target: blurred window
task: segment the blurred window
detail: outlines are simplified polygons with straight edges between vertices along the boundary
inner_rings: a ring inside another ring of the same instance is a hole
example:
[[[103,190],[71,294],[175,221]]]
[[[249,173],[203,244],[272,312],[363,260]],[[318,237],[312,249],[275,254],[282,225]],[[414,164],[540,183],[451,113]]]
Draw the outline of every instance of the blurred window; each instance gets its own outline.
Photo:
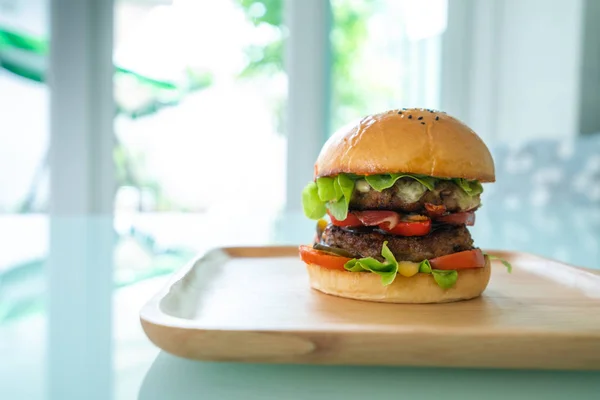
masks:
[[[49,116],[48,112],[49,90],[42,82],[45,73],[47,44],[44,38],[48,36],[46,0],[25,1],[9,0],[0,0],[0,189],[0,213],[22,213],[39,212],[45,210],[47,191],[46,154],[49,136]]]
[[[439,108],[441,53],[441,39],[446,27],[446,0],[345,0],[332,0],[333,24],[331,33],[332,55],[332,94],[331,127],[333,131],[358,117],[388,109],[407,107]]]
[[[286,74],[283,69],[282,1],[225,0],[221,1],[205,1],[141,2],[120,0],[116,3],[115,62],[120,67],[154,80],[150,82],[125,74],[116,79],[115,97],[122,110],[115,122],[117,140],[116,159],[119,190],[116,199],[116,211],[179,211],[202,212],[230,209],[235,212],[243,210],[278,210],[284,202],[286,140],[282,133],[282,116],[287,86]]]
[[[180,211],[203,212],[217,209],[278,210],[284,203],[286,138],[283,134],[283,113],[287,91],[287,77],[283,67],[285,28],[283,18],[284,0],[225,0],[221,1],[165,0],[118,0],[115,5],[115,97],[118,113],[115,120],[116,147],[115,152],[117,191],[115,206],[117,211]],[[415,104],[427,107],[438,107],[439,97],[440,37],[445,27],[445,0],[429,0],[425,2],[382,0],[332,0],[333,22],[331,28],[331,104],[330,133],[348,121],[378,110]],[[46,209],[48,118],[48,92],[44,84],[48,34],[44,2],[4,1],[0,32],[2,36],[0,80],[12,95],[0,97],[5,115],[1,150],[6,167],[1,170],[0,212],[40,212]],[[260,195],[250,195],[260,186]]]

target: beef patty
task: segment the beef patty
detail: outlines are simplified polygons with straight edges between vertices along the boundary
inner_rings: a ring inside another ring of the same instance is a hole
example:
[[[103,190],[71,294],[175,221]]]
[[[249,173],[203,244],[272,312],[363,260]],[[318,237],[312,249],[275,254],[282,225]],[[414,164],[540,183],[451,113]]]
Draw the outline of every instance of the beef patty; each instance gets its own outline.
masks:
[[[365,227],[354,230],[350,230],[329,224],[325,229],[321,237],[321,242],[326,245],[343,249],[358,257],[373,257],[382,261],[381,251],[384,241],[388,241],[388,246],[397,260],[419,262],[425,259],[429,259],[461,251],[473,249],[473,241],[468,230],[465,226],[452,226],[446,225],[438,227],[429,234],[421,237],[405,237],[385,234],[379,230]]]
[[[393,186],[380,192],[371,188],[367,192],[362,192],[356,187],[352,195],[350,203],[350,209],[355,210],[389,210],[410,213],[425,213],[424,203],[430,203],[436,205],[445,205],[447,211],[452,213],[474,209],[478,207],[480,203],[480,196],[468,196],[461,188],[451,181],[438,181],[432,191],[428,190],[417,182],[409,178],[402,178]],[[411,189],[410,185],[416,185],[421,187],[422,192],[412,192],[410,196],[406,196],[406,188]]]

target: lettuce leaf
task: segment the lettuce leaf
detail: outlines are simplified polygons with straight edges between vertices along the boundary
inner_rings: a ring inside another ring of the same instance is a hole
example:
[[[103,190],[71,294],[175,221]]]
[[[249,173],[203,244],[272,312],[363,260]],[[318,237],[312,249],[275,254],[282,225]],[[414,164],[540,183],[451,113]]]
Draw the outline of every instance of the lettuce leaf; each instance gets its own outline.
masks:
[[[419,273],[423,273],[430,274],[432,270],[429,260],[423,260],[419,265]]]
[[[327,210],[329,210],[330,214],[337,220],[341,221],[345,219],[346,219],[347,215],[348,209],[344,201],[340,200],[341,201],[329,202],[326,205]]]
[[[343,174],[339,174],[336,179],[336,194],[338,186],[339,187],[343,196],[347,199],[347,202],[349,202],[354,188],[354,180]]]
[[[318,219],[323,217],[328,209],[335,218],[339,220],[343,220],[347,218],[349,204],[354,188],[354,180],[344,174],[340,174],[334,178],[328,177],[317,178],[316,182],[310,182],[304,189],[302,193],[302,203],[304,212],[307,217],[313,219]]]
[[[466,179],[458,178],[457,179],[453,179],[454,183],[458,185],[465,193],[472,197],[480,194],[483,192],[483,188],[481,184],[477,181],[470,181]]]
[[[389,285],[394,281],[398,272],[398,263],[393,254],[387,246],[387,240],[383,245],[381,254],[386,261],[382,262],[370,257],[349,260],[343,267],[350,272],[363,272],[368,271],[380,275],[381,279],[383,285]],[[431,274],[436,283],[443,289],[449,289],[455,285],[458,277],[458,272],[455,270],[444,270],[432,269],[430,262],[424,259],[419,265],[419,273]]]
[[[355,182],[350,178],[344,174],[340,174],[335,178],[333,183],[336,199],[327,203],[327,207],[335,219],[340,220],[344,220],[347,218],[349,205],[354,188]]]
[[[337,196],[334,185],[335,179],[328,177],[321,177],[316,180],[316,184],[318,188],[318,195],[321,201],[326,202],[326,201],[335,200],[339,199],[339,196]]]
[[[326,210],[325,203],[321,201],[318,192],[318,187],[315,182],[311,182],[302,190],[302,202],[304,214],[311,219],[317,219],[321,218],[326,214]]]
[[[302,193],[302,201],[304,213],[308,218],[315,219],[322,218],[328,209],[335,219],[342,220],[347,218],[349,205],[354,189],[355,181],[362,177],[352,174],[340,174],[335,177],[321,177],[314,182],[310,182],[304,189]],[[445,179],[419,175],[395,173],[397,174],[382,174],[363,177],[373,189],[380,192],[391,187],[400,179],[405,177],[413,179],[429,190],[434,190],[437,179]],[[450,179],[463,189],[465,200],[484,192],[480,182],[463,179]]]
[[[497,260],[501,262],[507,269],[508,274],[509,273],[512,273],[512,265],[507,261],[499,257],[485,253],[483,255],[488,257],[492,260]]]
[[[431,273],[434,279],[439,286],[444,289],[448,289],[454,286],[457,280],[458,276],[458,272],[455,270],[443,270],[431,269]]]
[[[381,262],[371,257],[349,260],[344,266],[345,269],[351,272],[360,272],[369,271],[378,274],[381,278],[382,283],[384,286],[392,283],[396,277],[398,270],[398,264],[392,253],[387,246],[387,240],[383,244],[381,253],[385,260],[385,262]]]
[[[398,179],[405,177],[411,178],[421,183],[430,190],[434,189],[436,179],[432,177],[408,174],[381,174],[377,175],[365,176],[365,179],[374,190],[380,192],[391,187],[395,184]]]
[[[419,266],[419,272],[422,273],[431,274],[436,282],[441,288],[446,289],[450,288],[455,285],[458,277],[458,272],[454,270],[442,270],[432,269],[431,265],[429,260],[423,260]]]

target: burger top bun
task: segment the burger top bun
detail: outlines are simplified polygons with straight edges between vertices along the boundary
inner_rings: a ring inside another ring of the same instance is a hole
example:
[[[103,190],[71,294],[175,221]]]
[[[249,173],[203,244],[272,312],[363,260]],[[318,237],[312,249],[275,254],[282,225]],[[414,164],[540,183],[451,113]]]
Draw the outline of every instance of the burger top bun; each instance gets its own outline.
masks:
[[[324,145],[315,164],[315,177],[332,176],[342,173],[351,173],[359,175],[368,175],[390,173],[405,173],[418,174],[444,178],[461,178],[483,182],[495,182],[495,172],[493,160],[487,147],[477,134],[460,121],[444,113],[425,109],[400,109],[368,116],[337,131]]]

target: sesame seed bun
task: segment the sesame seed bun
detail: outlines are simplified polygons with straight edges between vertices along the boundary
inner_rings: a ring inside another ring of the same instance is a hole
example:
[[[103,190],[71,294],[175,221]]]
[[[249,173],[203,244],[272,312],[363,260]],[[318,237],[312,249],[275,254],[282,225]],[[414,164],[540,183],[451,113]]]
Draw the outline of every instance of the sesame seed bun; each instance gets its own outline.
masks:
[[[325,268],[315,264],[307,264],[308,271],[311,287],[324,293],[341,297],[367,301],[393,303],[443,303],[470,299],[479,297],[488,285],[491,273],[490,257],[486,257],[486,265],[482,268],[459,269],[457,283],[450,289],[442,289],[430,274],[419,273],[411,277],[405,277],[398,274],[391,285],[384,286],[379,275],[369,272],[350,272]]]
[[[495,172],[493,160],[487,147],[477,134],[460,121],[444,113],[421,109],[401,109],[368,116],[355,123],[347,125],[336,132],[324,145],[315,165],[315,178],[343,173],[352,173],[360,175],[369,175],[387,173],[411,173],[446,178],[461,178],[483,182],[495,182]]]

